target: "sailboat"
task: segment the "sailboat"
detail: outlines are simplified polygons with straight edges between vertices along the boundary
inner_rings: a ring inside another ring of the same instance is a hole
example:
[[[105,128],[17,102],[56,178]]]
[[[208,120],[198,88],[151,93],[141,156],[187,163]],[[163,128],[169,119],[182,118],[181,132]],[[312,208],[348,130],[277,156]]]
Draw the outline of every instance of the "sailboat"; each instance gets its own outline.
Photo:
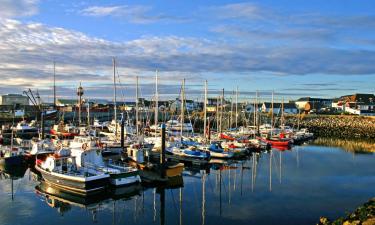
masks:
[[[203,160],[208,161],[210,157],[210,152],[201,149],[196,146],[190,146],[183,142],[184,132],[184,127],[185,123],[184,120],[185,104],[184,106],[185,98],[185,79],[183,79],[182,83],[181,98],[181,102],[180,129],[180,141],[176,141],[167,148],[167,152],[182,159],[189,159]]]

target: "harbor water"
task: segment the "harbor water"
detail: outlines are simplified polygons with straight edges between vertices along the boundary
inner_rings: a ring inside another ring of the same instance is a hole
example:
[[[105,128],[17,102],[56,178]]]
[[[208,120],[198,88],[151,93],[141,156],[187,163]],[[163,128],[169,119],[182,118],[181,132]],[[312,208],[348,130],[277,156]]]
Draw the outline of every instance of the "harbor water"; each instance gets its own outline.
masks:
[[[163,186],[153,185],[135,185],[114,190],[107,195],[94,196],[86,198],[69,194],[56,189],[41,181],[37,174],[28,168],[15,175],[1,174],[0,187],[0,225],[81,224],[200,224],[204,225],[257,224],[316,224],[321,216],[336,218],[344,215],[375,196],[375,153],[356,153],[347,151],[344,148],[312,145],[294,146],[291,150],[281,151],[276,149],[266,152],[251,154],[247,159],[229,162],[216,160],[208,167],[186,166],[182,178]]]

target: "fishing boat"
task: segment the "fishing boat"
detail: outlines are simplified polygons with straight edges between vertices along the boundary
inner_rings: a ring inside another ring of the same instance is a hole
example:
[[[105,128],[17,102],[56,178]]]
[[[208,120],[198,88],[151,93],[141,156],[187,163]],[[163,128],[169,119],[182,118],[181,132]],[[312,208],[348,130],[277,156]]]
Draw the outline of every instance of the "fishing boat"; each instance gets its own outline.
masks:
[[[40,172],[43,178],[47,183],[74,193],[83,195],[87,195],[103,191],[108,186],[109,182],[110,175],[100,171],[89,168],[82,167],[78,168],[76,161],[76,157],[70,155],[70,151],[66,149],[61,149],[54,154],[49,156],[43,161],[37,158],[36,161],[35,169]]]
[[[18,123],[14,129],[15,133],[17,137],[25,139],[29,139],[33,137],[37,137],[38,135],[38,128],[34,127],[35,121],[31,121],[31,123],[27,123],[26,121],[22,121]]]
[[[118,186],[128,185],[130,184],[137,183],[141,181],[139,175],[138,170],[127,165],[119,162],[115,163],[111,160],[105,161],[102,156],[100,147],[93,137],[85,137],[77,136],[70,144],[70,150],[72,156],[76,157],[77,167],[80,168],[89,168],[98,171],[103,172],[110,175],[110,181],[111,185]]]
[[[67,124],[65,126],[62,120],[58,125],[54,125],[52,129],[50,130],[50,134],[56,136],[61,139],[73,139],[74,137],[79,135],[80,133],[79,129],[78,129],[74,126]]]

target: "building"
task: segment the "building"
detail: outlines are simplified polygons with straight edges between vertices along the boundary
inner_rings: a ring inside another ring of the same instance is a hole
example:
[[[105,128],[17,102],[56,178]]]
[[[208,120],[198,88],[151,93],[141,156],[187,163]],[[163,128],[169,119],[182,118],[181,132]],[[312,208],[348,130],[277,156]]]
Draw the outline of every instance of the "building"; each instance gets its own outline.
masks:
[[[185,106],[184,106],[187,111],[193,111],[199,108],[199,104],[195,102],[192,100],[185,100]],[[181,107],[181,100],[179,99],[173,100],[170,104],[169,108],[170,110],[175,112],[180,111]]]
[[[296,106],[299,110],[304,111],[307,113],[312,112],[317,112],[321,110],[323,108],[328,108],[332,106],[332,99],[317,98],[307,97],[303,97],[294,102]]]
[[[1,95],[0,101],[0,105],[29,105],[29,98],[26,96],[25,96],[18,94],[8,94],[6,95]]]
[[[362,115],[367,115],[371,116],[375,115],[375,95],[373,94],[355,94],[351,95],[342,96],[339,98],[334,100],[332,104],[332,107],[340,111],[346,112],[351,114]]]
[[[287,114],[296,114],[298,113],[298,109],[294,103],[284,103],[284,105],[282,106],[282,103],[273,103],[273,110],[274,114],[281,114],[282,110],[282,107],[285,107],[284,108],[284,113]],[[272,110],[272,103],[268,102],[264,102],[261,106],[261,112],[268,113]]]

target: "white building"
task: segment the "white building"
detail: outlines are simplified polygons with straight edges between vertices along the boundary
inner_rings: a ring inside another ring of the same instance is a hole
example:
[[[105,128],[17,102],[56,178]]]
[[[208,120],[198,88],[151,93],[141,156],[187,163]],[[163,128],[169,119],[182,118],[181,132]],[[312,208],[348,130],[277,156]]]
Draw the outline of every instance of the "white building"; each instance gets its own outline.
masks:
[[[21,105],[29,105],[29,98],[26,96],[25,96],[18,94],[9,94],[5,95],[1,95],[0,100],[0,105],[16,105],[14,104]]]

